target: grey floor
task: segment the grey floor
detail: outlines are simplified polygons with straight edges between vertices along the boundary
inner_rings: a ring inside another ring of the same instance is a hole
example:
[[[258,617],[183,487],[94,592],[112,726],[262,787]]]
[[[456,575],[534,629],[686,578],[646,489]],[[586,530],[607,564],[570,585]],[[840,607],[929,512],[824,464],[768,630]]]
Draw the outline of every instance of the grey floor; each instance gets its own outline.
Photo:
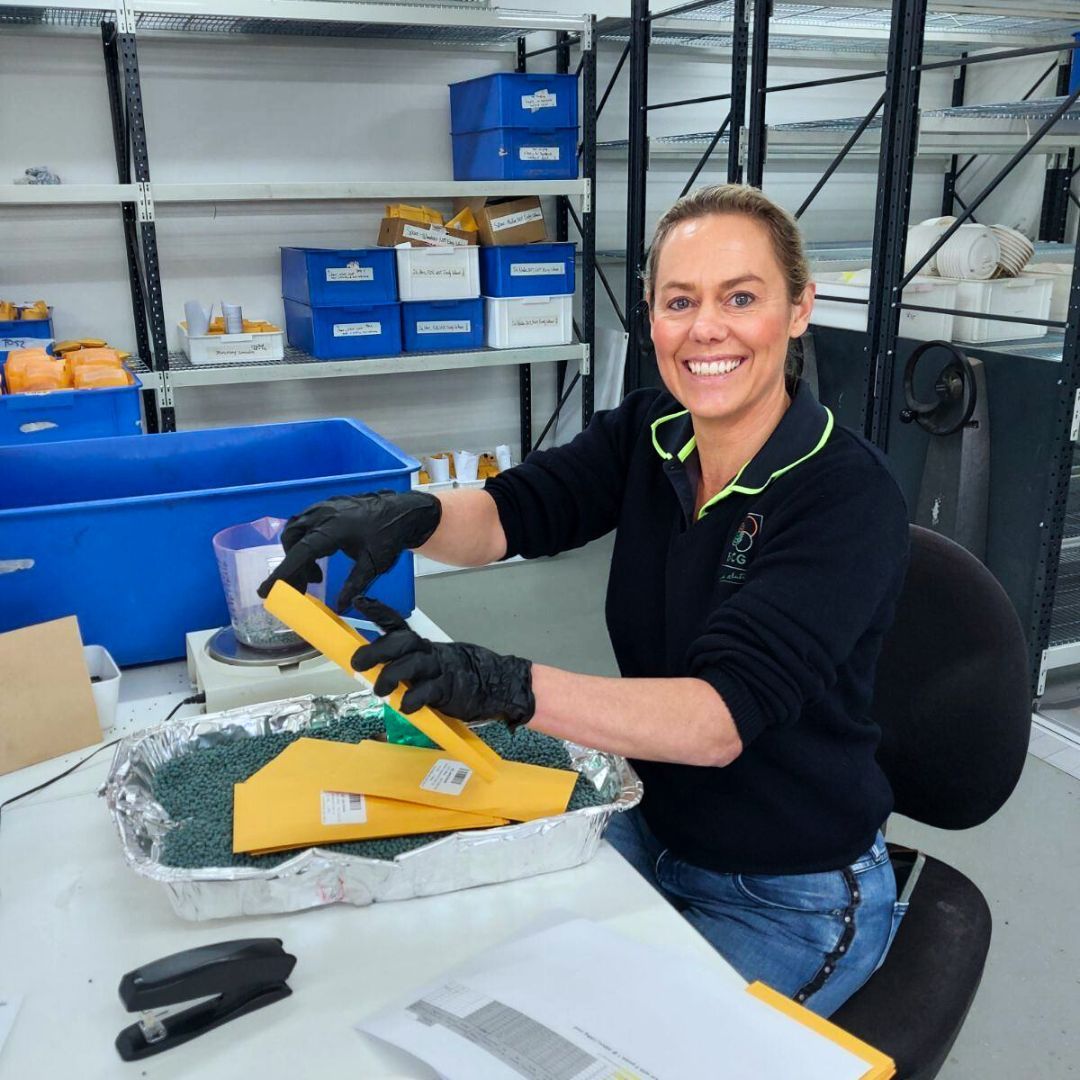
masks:
[[[983,827],[951,834],[898,817],[890,823],[890,839],[915,845],[963,870],[984,891],[994,912],[994,938],[983,982],[963,1030],[940,1076],[941,1080],[1052,1080],[1080,1075],[1080,800],[1080,780],[1030,755],[1019,786],[1007,805]],[[603,601],[610,547],[604,541],[556,559],[430,577],[418,582],[419,606],[452,636],[569,669],[594,674],[616,674],[604,624]]]

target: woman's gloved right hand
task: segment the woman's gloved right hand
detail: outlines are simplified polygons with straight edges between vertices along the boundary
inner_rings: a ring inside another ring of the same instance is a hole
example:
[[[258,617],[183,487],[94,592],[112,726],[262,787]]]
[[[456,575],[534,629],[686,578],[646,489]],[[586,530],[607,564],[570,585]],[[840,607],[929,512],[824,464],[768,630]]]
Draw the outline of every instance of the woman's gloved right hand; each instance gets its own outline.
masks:
[[[303,592],[310,583],[323,580],[316,561],[341,550],[356,563],[338,595],[337,610],[344,613],[355,599],[364,595],[375,578],[390,569],[403,551],[419,547],[428,540],[438,527],[443,507],[435,496],[422,492],[379,491],[355,496],[338,496],[315,504],[288,521],[282,535],[285,558],[259,587],[259,595],[265,599],[275,581],[283,580]]]

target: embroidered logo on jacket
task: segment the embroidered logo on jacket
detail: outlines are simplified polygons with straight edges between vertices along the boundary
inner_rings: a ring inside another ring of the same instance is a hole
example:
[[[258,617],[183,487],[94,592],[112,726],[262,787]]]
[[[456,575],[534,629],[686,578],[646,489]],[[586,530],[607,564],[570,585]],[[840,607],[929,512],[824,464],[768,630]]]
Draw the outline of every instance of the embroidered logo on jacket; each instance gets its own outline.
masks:
[[[746,579],[747,567],[752,556],[754,545],[763,524],[763,515],[756,513],[748,513],[734,534],[726,554],[719,581],[734,584],[740,584]]]

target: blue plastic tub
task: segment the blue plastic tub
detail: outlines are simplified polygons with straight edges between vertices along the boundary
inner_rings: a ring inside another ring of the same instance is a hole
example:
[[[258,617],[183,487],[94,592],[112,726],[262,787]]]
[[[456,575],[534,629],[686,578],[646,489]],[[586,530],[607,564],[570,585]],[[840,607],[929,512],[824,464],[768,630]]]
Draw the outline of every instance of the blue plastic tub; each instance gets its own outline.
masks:
[[[4,364],[10,351],[27,348],[43,348],[51,354],[51,350],[54,340],[51,336],[7,334],[0,337],[0,368]],[[16,323],[12,325],[22,325]]]
[[[454,180],[548,180],[575,179],[578,175],[577,151],[578,127],[549,130],[514,128],[500,128],[452,135]]]
[[[576,75],[560,74],[497,73],[450,85],[451,132],[455,134],[499,127],[522,127],[536,129],[548,129],[578,126],[578,80]]]
[[[103,437],[139,435],[143,432],[140,398],[141,383],[135,376],[134,384],[126,387],[50,391],[46,393],[3,394],[0,398],[0,445],[29,446],[45,443]]]
[[[482,295],[493,297],[543,296],[575,293],[575,244],[562,242],[490,247],[482,247],[479,252]]]
[[[45,320],[0,320],[0,365],[6,360],[7,353],[13,349],[44,346],[52,343],[54,339],[51,317]],[[23,339],[33,339],[28,341]]]
[[[402,306],[405,351],[462,350],[481,348],[484,344],[484,306],[482,298],[469,299],[405,302]]]
[[[420,464],[356,420],[330,420],[166,433],[140,439],[112,438],[0,449],[0,565],[10,572],[0,573],[0,631],[73,614],[77,614],[84,641],[105,646],[120,664],[160,661],[184,655],[186,633],[227,624],[230,619],[212,545],[213,534],[226,527],[266,516],[287,518],[315,502],[339,494],[384,489],[405,491]],[[371,593],[407,615],[414,607],[413,559],[407,552],[374,586]],[[341,553],[329,561],[327,597],[332,603],[352,563]]]
[[[332,249],[281,247],[282,297],[314,306],[335,306],[342,307],[391,302],[398,300],[395,253],[387,248],[353,249]]]
[[[1072,49],[1072,54],[1069,86],[1068,93],[1071,94],[1080,88],[1080,48]],[[1080,32],[1075,32],[1073,35],[1075,41],[1080,45]]]
[[[284,303],[287,336],[290,344],[304,350],[317,359],[346,359],[399,354],[402,349],[400,302],[358,307],[312,307],[285,298]]]

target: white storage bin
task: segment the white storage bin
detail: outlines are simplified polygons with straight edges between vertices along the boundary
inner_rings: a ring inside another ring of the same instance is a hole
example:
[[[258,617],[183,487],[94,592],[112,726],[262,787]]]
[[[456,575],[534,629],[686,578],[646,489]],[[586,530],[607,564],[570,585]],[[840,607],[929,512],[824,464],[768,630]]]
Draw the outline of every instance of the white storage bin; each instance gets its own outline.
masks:
[[[1024,271],[1024,275],[1048,276],[1052,282],[1052,289],[1049,319],[1057,321],[1067,321],[1069,297],[1073,271],[1072,263],[1040,263],[1027,266]]]
[[[987,281],[956,280],[956,308],[967,312],[990,313],[1016,317],[1049,318],[1053,281],[1049,276],[1024,274],[1013,278],[1004,278]],[[970,318],[958,315],[954,321],[953,338],[956,342],[976,344],[993,341],[1009,341],[1041,337],[1047,333],[1047,326],[1035,324],[1000,322],[984,319]]]
[[[284,331],[232,334],[213,334],[188,336],[186,324],[178,324],[181,348],[192,364],[215,364],[281,360],[284,356]]]
[[[478,248],[474,246],[411,247],[406,245],[396,248],[399,297],[401,301],[468,299],[480,297],[480,286]]]
[[[899,337],[917,340],[952,340],[953,330],[953,315],[901,309]],[[868,305],[816,299],[811,322],[819,325],[866,331],[868,319]],[[931,276],[918,276],[905,288],[903,296],[905,301],[930,307],[957,308],[955,283]],[[814,276],[818,292],[868,301],[870,270],[819,273]]]
[[[485,298],[486,314],[486,344],[492,348],[517,348],[537,346],[568,344],[572,341],[573,296],[568,295],[530,297]]]

